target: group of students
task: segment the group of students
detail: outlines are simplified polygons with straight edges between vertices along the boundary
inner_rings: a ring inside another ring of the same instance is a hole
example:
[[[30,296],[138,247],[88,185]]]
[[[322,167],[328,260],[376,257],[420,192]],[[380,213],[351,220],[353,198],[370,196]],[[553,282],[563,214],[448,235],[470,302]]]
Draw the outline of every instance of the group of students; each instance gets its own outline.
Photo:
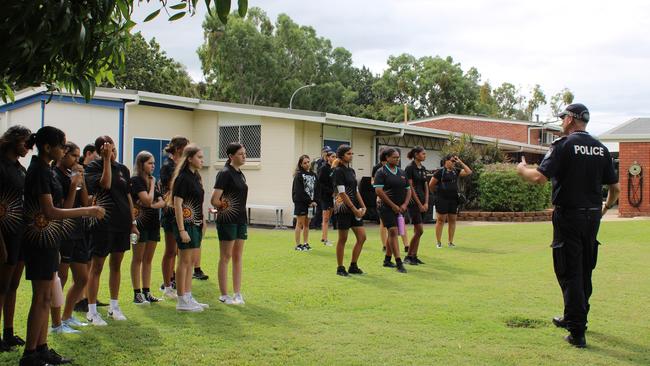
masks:
[[[372,170],[372,184],[375,190],[380,221],[380,235],[385,255],[383,267],[395,268],[399,273],[407,273],[404,264],[415,265],[425,264],[418,258],[419,243],[424,231],[424,216],[428,212],[430,191],[435,193],[437,248],[442,248],[442,235],[444,223],[448,222],[448,247],[453,247],[459,198],[458,179],[472,174],[472,170],[456,155],[451,154],[444,157],[441,169],[436,170],[431,178],[427,181],[427,171],[423,164],[426,159],[426,151],[419,145],[410,150],[407,156],[412,161],[403,171],[400,167],[400,152],[394,148],[385,148],[380,153],[380,162]],[[349,145],[340,145],[336,152],[324,148],[322,163],[315,174],[310,168],[310,158],[306,155],[300,156],[294,176],[292,194],[296,219],[295,233],[296,251],[311,250],[308,243],[309,223],[309,211],[319,204],[322,210],[322,243],[328,245],[327,232],[330,218],[333,214],[333,223],[339,234],[336,251],[337,261],[337,275],[363,274],[357,263],[366,238],[363,222],[367,209],[358,188],[356,174],[351,165],[354,153]],[[344,267],[344,250],[348,237],[349,230],[353,230],[356,240],[349,268]],[[407,214],[415,228],[412,238],[408,241],[404,222]],[[401,235],[407,254],[402,262],[398,241]],[[394,255],[395,263],[391,262]]]
[[[203,166],[203,152],[185,137],[174,137],[166,148],[169,157],[162,167],[160,183],[153,177],[156,161],[150,152],[142,151],[136,156],[132,175],[128,168],[116,160],[116,150],[111,136],[99,136],[92,147],[86,147],[82,158],[78,145],[66,140],[65,132],[47,125],[34,133],[22,126],[12,126],[0,137],[0,314],[4,315],[4,328],[0,344],[0,351],[9,351],[16,346],[25,346],[20,365],[64,364],[72,362],[47,346],[47,333],[75,333],[88,324],[99,326],[108,325],[97,310],[100,275],[108,256],[110,301],[107,316],[116,321],[127,320],[118,303],[123,255],[133,248],[131,271],[135,305],[144,305],[161,301],[151,293],[151,265],[162,226],[165,233],[165,252],[162,263],[163,281],[163,298],[175,299],[177,311],[202,312],[208,305],[197,301],[192,294],[192,278],[206,278],[200,268],[200,247],[205,230],[203,205],[204,191],[199,171]],[[244,304],[241,288],[243,244],[247,238],[246,214],[247,184],[241,168],[246,159],[245,147],[238,143],[230,143],[227,148],[228,160],[216,179],[210,203],[217,209],[216,219],[220,248],[218,271],[220,302],[227,304]],[[13,327],[17,289],[24,270],[33,287],[25,341],[15,334]],[[71,314],[84,296],[87,303],[86,323],[77,319]],[[26,170],[18,160],[35,147],[37,151]],[[228,265],[232,261],[233,296],[228,294]],[[62,290],[68,279],[68,268],[72,273],[72,283],[65,297]],[[47,327],[52,316],[52,328]]]

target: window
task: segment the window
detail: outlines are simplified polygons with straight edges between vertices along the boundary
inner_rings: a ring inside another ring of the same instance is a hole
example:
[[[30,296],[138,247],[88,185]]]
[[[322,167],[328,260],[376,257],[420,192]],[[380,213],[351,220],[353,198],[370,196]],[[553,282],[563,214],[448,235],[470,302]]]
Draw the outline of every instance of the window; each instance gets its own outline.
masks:
[[[542,144],[545,145],[550,145],[553,141],[555,138],[555,137],[552,132],[548,132],[544,131],[542,137]]]
[[[236,126],[219,126],[219,159],[227,159],[228,157],[226,151],[228,144],[232,142],[240,142],[246,149],[247,157],[253,159],[261,159],[261,125],[240,125]]]

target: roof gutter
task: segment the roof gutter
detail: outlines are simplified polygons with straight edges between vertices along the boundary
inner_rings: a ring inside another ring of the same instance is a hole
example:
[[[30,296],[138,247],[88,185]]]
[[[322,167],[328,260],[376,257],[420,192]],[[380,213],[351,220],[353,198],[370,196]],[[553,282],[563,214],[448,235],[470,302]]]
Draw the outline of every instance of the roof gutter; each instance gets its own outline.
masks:
[[[137,105],[140,103],[140,95],[136,94],[133,101],[125,102],[124,107],[121,111],[120,116],[120,127],[119,125],[120,141],[119,159],[124,165],[124,153],[125,141],[124,137],[129,125],[129,121],[128,117],[129,113],[129,107]]]

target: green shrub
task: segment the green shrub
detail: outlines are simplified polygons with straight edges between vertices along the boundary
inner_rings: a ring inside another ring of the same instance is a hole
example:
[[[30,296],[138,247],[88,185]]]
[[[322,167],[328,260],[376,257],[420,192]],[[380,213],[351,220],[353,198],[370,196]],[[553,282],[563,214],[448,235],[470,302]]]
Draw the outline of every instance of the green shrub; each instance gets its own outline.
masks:
[[[543,210],[550,207],[551,189],[551,184],[547,183],[543,185],[536,185],[525,182],[522,178],[517,175],[515,164],[492,164],[484,166],[478,182],[479,200],[480,209],[484,211],[536,211]]]

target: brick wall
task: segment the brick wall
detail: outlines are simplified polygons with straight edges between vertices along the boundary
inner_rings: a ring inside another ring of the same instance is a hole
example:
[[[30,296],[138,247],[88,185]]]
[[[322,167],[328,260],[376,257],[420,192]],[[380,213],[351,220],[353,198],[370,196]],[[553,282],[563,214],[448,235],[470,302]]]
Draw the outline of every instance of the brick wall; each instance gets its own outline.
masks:
[[[510,123],[504,122],[493,122],[459,118],[450,117],[432,121],[425,121],[415,124],[418,126],[469,134],[477,136],[490,137],[519,142],[524,143],[528,143],[528,126],[523,124]],[[537,129],[532,129],[531,134],[530,143],[534,145],[540,144],[539,139],[541,130]]]
[[[646,142],[623,142],[619,143],[619,179],[621,187],[621,195],[619,201],[619,214],[623,217],[646,216],[650,216],[650,141]],[[643,198],[640,207],[636,208],[630,205],[628,199],[628,169],[635,160],[641,165],[643,177],[642,194]]]

